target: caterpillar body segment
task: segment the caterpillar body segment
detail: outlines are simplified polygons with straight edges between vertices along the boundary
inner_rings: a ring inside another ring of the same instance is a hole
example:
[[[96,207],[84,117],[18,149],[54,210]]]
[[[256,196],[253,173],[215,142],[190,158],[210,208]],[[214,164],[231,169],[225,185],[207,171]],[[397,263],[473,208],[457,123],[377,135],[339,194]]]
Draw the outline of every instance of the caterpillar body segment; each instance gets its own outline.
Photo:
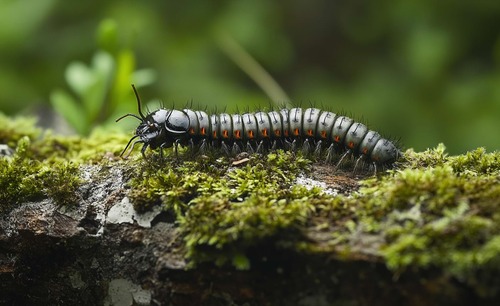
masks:
[[[348,130],[350,127],[354,122],[354,120],[348,117],[342,116],[340,116],[335,120],[334,125],[332,129],[332,141],[341,146],[343,145],[345,137],[347,134]]]
[[[257,121],[258,131],[258,135],[260,139],[270,139],[272,131],[271,127],[271,123],[269,118],[268,113],[264,112],[260,112],[254,113]]]
[[[358,153],[358,148],[361,142],[365,137],[368,131],[368,129],[364,124],[358,123],[357,122],[352,124],[348,131],[346,135],[345,141],[345,145],[348,149],[349,150],[354,150],[354,152]]]
[[[334,113],[327,111],[322,111],[318,119],[317,132],[316,137],[319,139],[326,140],[331,138],[332,129],[336,119],[337,119],[337,115]]]
[[[359,153],[368,156],[371,154],[376,144],[381,138],[381,137],[377,132],[369,130],[363,139],[360,144],[359,151]]]
[[[289,110],[287,109],[281,109],[279,112],[281,115],[283,130],[283,137],[289,137],[291,136],[290,129],[289,114]]]
[[[289,115],[289,120],[288,118],[291,133],[290,136],[295,137],[300,137],[302,134],[302,108],[294,108],[290,110]]]
[[[230,139],[232,140],[233,123],[230,115],[226,113],[222,113],[219,117],[220,125],[220,131],[221,139],[229,140]]]
[[[244,136],[245,134],[244,140],[253,140],[256,138],[257,134],[257,122],[255,118],[254,114],[250,113],[245,113],[247,114],[243,114],[242,119],[243,117],[243,122]]]
[[[233,114],[231,119],[233,124],[233,136],[232,138],[236,141],[242,141],[244,137],[243,119],[241,115],[239,114]]]
[[[272,137],[275,138],[281,138],[283,134],[283,121],[281,116],[279,112],[275,111],[271,111],[268,113],[270,120],[272,133]]]
[[[205,138],[209,137],[210,133],[211,133],[209,117],[208,114],[202,111],[196,111],[195,114],[199,124],[199,130],[198,130],[196,135],[198,135],[201,137]],[[191,126],[195,127],[197,125],[195,124]]]
[[[306,136],[307,137],[315,137],[318,123],[319,117],[322,111],[316,108],[308,108],[303,112],[302,125],[302,135]]]
[[[190,109],[184,109],[183,111],[187,114],[189,119],[190,125],[189,132],[188,130],[189,135],[194,136],[199,136],[200,128],[200,123],[197,117],[196,112]]]

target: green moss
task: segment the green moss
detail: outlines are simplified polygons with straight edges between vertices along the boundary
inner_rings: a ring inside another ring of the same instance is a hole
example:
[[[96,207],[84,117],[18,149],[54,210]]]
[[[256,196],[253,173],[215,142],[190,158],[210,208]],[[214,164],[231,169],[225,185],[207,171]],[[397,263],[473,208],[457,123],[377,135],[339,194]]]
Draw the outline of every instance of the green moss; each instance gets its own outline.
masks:
[[[0,195],[0,214],[7,212],[24,202],[39,200],[46,197],[50,197],[59,205],[73,205],[77,203],[76,191],[80,181],[77,175],[78,169],[74,164],[66,162],[54,163],[49,164],[30,158],[33,153],[28,136],[25,136],[19,140],[15,154],[12,158],[0,158]]]
[[[74,163],[79,164],[88,163],[86,164],[103,163],[110,159],[115,159],[119,155],[129,138],[128,136],[120,133],[106,132],[105,130],[97,129],[88,137],[84,138],[77,136],[64,136],[54,135],[49,131],[45,131],[42,137],[36,139],[33,143],[29,157],[36,160],[58,163],[62,160],[69,160]]]
[[[350,197],[326,195],[316,188],[309,190],[292,184],[298,174],[308,168],[307,161],[288,152],[278,151],[262,157],[255,154],[243,167],[231,167],[227,158],[170,162],[164,164],[141,162],[140,175],[131,180],[131,196],[138,209],[161,203],[176,213],[179,226],[185,240],[187,254],[193,264],[209,260],[219,264],[229,262],[239,268],[248,268],[251,262],[247,256],[250,249],[266,241],[274,241],[275,246],[287,247],[300,252],[327,253],[349,260],[366,256],[385,263],[392,270],[401,272],[408,268],[440,268],[461,279],[473,280],[475,274],[499,260],[498,243],[500,214],[499,153],[487,153],[481,149],[459,156],[446,156],[444,145],[421,153],[407,151],[398,168],[361,182],[362,188]]]
[[[0,213],[4,213],[23,202],[51,198],[61,205],[71,205],[78,202],[77,189],[81,183],[78,169],[83,164],[96,164],[127,169],[129,196],[137,211],[145,211],[158,204],[174,213],[184,244],[184,249],[193,266],[201,262],[230,263],[241,269],[250,269],[252,251],[263,245],[284,248],[294,252],[319,253],[345,260],[370,260],[383,263],[397,274],[409,269],[438,269],[473,286],[479,294],[492,295],[500,286],[500,281],[487,283],[500,273],[500,153],[488,153],[482,148],[457,156],[448,156],[443,145],[419,153],[408,149],[396,168],[360,182],[362,188],[348,196],[331,196],[318,189],[293,185],[298,174],[309,171],[311,162],[290,152],[278,151],[263,155],[251,155],[247,162],[233,164],[231,159],[213,154],[193,155],[183,148],[177,159],[168,149],[164,161],[159,160],[158,153],[148,152],[147,160],[135,152],[126,162],[117,158],[130,136],[97,129],[89,138],[61,137],[18,124],[21,130],[2,130],[5,141],[17,149],[14,156],[0,158]],[[340,184],[345,180],[339,172],[327,179]]]
[[[477,285],[477,275],[487,272],[493,275],[500,272],[500,255],[498,242],[500,233],[500,196],[499,163],[500,153],[486,153],[482,148],[460,156],[448,157],[443,154],[443,146],[421,153],[409,152],[408,164],[409,168],[393,171],[384,177],[366,180],[357,197],[346,201],[356,208],[349,220],[356,220],[356,241],[352,234],[352,224],[346,224],[340,235],[338,231],[334,236],[344,236],[336,246],[344,250],[357,249],[353,241],[364,243],[370,238],[377,243],[372,246],[372,251],[384,261],[390,269],[401,272],[408,268],[439,268],[458,278]],[[427,165],[420,167],[414,165]]]
[[[94,163],[107,164],[119,154],[129,139],[127,135],[106,132],[102,130],[97,130],[88,138],[82,138],[74,136],[57,136],[48,131],[43,132],[34,126],[35,120],[23,118],[11,119],[0,114],[0,142],[7,144],[15,151],[14,156],[0,157],[0,214],[7,212],[24,202],[40,200],[46,198],[51,198],[58,205],[76,205],[80,200],[77,191],[82,182],[79,169],[80,165]]]
[[[25,136],[26,136],[32,141],[38,138],[42,131],[34,126],[36,121],[34,118],[21,117],[17,118],[10,118],[6,116],[0,112],[0,144],[7,144],[10,148],[14,148],[19,140]]]
[[[146,210],[153,204],[162,201],[168,208],[172,208],[181,215],[185,212],[190,201],[198,197],[213,195],[233,201],[240,201],[252,193],[281,192],[282,187],[291,183],[297,173],[307,165],[308,161],[304,159],[297,159],[289,152],[278,151],[278,153],[269,154],[264,159],[259,155],[252,156],[247,164],[241,168],[231,167],[230,161],[226,158],[217,158],[212,157],[200,158],[196,157],[190,158],[185,156],[178,159],[174,158],[167,158],[165,162],[139,160],[140,166],[138,174],[132,178],[130,185],[132,189],[130,196],[134,201],[136,209],[140,211]]]
[[[407,150],[404,155],[404,159],[399,162],[401,168],[409,168],[413,169],[429,167],[433,167],[437,166],[442,165],[446,162],[448,157],[444,144],[439,144],[436,148],[428,149],[423,152],[416,152],[412,149]]]
[[[294,240],[292,233],[298,234],[308,219],[314,211],[314,206],[308,197],[303,196],[305,191],[294,188],[284,193],[271,194],[274,187],[270,187],[264,194],[254,193],[240,202],[232,202],[226,197],[216,194],[209,196],[199,197],[186,213],[185,217],[181,219],[181,227],[186,235],[185,239],[189,257],[193,260],[198,262],[208,260],[212,260],[220,264],[230,259],[234,264],[235,259],[241,258],[247,249],[271,237],[277,237],[282,236]],[[247,268],[247,265],[242,265],[237,268]],[[311,197],[315,196],[311,192]]]
[[[305,191],[298,187],[289,188],[298,173],[307,167],[308,161],[304,159],[295,157],[291,152],[278,151],[265,156],[255,155],[242,167],[231,167],[230,161],[226,158],[172,162],[161,165],[146,162],[142,164],[141,175],[131,180],[132,191],[130,195],[138,210],[145,210],[156,203],[163,202],[166,208],[174,211],[178,217],[180,228],[185,237],[187,252],[193,263],[210,260],[222,263],[229,260],[241,268],[247,267],[248,261],[244,260],[246,248],[274,235],[281,230],[304,224],[307,217],[313,209]],[[310,195],[315,196],[314,190]]]
[[[26,152],[29,145],[29,138],[27,137],[19,140],[17,155],[12,158],[0,158],[0,191],[0,214],[13,208],[17,204],[22,202],[36,199],[42,196],[42,187],[40,183],[35,177],[39,164],[35,161],[26,158]]]

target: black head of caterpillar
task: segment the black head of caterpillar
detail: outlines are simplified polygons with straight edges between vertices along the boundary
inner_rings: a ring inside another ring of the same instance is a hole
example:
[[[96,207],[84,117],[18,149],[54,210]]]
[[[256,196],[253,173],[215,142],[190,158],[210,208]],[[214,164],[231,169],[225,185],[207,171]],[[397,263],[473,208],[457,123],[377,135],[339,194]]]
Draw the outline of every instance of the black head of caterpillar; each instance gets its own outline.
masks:
[[[117,122],[126,117],[130,116],[142,121],[136,129],[135,134],[130,140],[125,148],[120,155],[121,157],[133,141],[131,152],[137,143],[144,143],[141,152],[143,155],[148,146],[152,149],[172,147],[174,143],[178,143],[187,135],[190,124],[190,120],[185,113],[181,111],[164,109],[162,108],[146,115],[142,114],[140,98],[134,85],[132,85],[138,104],[138,110],[140,117],[134,114],[127,114],[117,119],[116,122]],[[139,138],[138,141],[134,139]]]
[[[376,168],[380,166],[390,166],[401,156],[401,152],[393,142],[383,138],[376,132],[368,129],[364,124],[356,122],[351,118],[315,108],[308,108],[304,110],[300,108],[284,109],[277,111],[236,114],[231,115],[226,113],[209,115],[202,111],[194,111],[189,109],[179,110],[173,110],[161,108],[144,116],[141,110],[141,104],[139,96],[134,86],[132,86],[137,99],[139,116],[132,114],[127,114],[117,119],[117,121],[129,116],[135,117],[141,121],[135,132],[120,156],[124,154],[128,147],[132,144],[129,154],[137,143],[143,143],[141,152],[144,157],[147,146],[154,150],[160,147],[160,155],[163,148],[175,147],[176,151],[179,144],[186,145],[202,150],[207,147],[213,147],[220,148],[227,153],[238,153],[242,151],[260,151],[266,149],[282,148],[295,150],[298,145],[302,145],[302,151],[325,157],[328,162],[338,157],[337,166],[349,155],[356,157],[356,167],[358,163],[367,161]]]

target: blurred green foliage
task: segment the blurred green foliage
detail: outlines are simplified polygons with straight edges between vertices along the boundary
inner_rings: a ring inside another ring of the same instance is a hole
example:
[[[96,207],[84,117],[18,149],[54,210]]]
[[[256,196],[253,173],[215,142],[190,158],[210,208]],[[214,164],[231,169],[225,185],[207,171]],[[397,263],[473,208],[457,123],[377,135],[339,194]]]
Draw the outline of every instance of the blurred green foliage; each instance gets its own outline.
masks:
[[[121,114],[135,111],[136,106],[130,84],[144,82],[140,93],[144,100],[158,99],[168,106],[175,103],[179,107],[191,102],[193,107],[234,110],[267,106],[272,99],[233,59],[221,43],[221,36],[231,37],[267,71],[296,104],[308,105],[312,102],[318,106],[343,111],[369,123],[372,128],[401,139],[404,146],[422,150],[444,141],[451,154],[484,146],[490,151],[500,149],[500,138],[495,135],[500,126],[500,1],[378,1],[354,0],[277,1],[255,0],[227,1],[91,1],[79,2],[56,0],[0,0],[0,87],[0,111],[12,115],[33,110],[36,105],[54,105],[79,133],[87,133],[93,126],[106,124]],[[129,123],[124,121],[118,127],[132,128],[133,120]],[[154,102],[149,108],[158,107],[159,102]]]
[[[117,44],[117,24],[112,20],[106,19],[100,25],[98,32],[98,41],[101,48],[108,51],[99,51],[92,57],[92,63],[90,67],[80,62],[72,62],[67,66],[65,76],[67,83],[74,93],[78,96],[78,100],[64,90],[58,89],[52,92],[50,98],[53,108],[64,117],[67,121],[79,134],[88,135],[95,125],[110,125],[118,115],[116,112],[117,108],[126,98],[130,90],[130,83],[137,83],[138,87],[152,83],[155,77],[154,71],[145,69],[138,71],[134,71],[135,57],[131,49],[118,49]]]

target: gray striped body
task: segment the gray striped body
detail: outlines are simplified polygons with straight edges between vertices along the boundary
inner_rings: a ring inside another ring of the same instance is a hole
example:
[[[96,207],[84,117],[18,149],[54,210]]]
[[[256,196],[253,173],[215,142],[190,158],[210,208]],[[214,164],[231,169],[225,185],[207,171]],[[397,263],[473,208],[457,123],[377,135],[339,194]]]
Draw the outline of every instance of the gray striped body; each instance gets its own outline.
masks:
[[[229,114],[225,113],[209,115],[204,111],[159,109],[145,116],[138,117],[130,114],[124,116],[134,116],[141,120],[134,137],[130,140],[124,152],[131,143],[133,147],[137,143],[143,143],[142,154],[149,145],[150,149],[175,147],[179,144],[202,148],[219,146],[227,152],[255,151],[280,147],[294,150],[298,144],[302,144],[302,150],[307,153],[312,152],[319,156],[325,152],[327,160],[331,160],[333,156],[342,154],[339,163],[349,154],[357,157],[356,165],[361,160],[368,161],[375,165],[389,165],[395,162],[401,154],[398,148],[390,141],[381,137],[377,132],[368,129],[364,124],[356,122],[351,118],[315,108],[293,108],[276,111],[239,114]]]
[[[378,164],[386,164],[394,162],[401,154],[398,148],[390,141],[381,137],[377,132],[368,129],[364,124],[356,122],[351,118],[315,108],[293,108],[278,111],[262,112],[229,115],[225,113],[217,115],[208,116],[205,112],[193,111],[188,109],[182,110],[185,115],[184,120],[189,120],[189,136],[198,140],[202,139],[229,144],[250,141],[257,143],[262,142],[270,143],[279,140],[291,142],[296,139],[301,140],[307,140],[313,143],[321,143],[324,148],[329,146],[338,152],[348,152]]]

